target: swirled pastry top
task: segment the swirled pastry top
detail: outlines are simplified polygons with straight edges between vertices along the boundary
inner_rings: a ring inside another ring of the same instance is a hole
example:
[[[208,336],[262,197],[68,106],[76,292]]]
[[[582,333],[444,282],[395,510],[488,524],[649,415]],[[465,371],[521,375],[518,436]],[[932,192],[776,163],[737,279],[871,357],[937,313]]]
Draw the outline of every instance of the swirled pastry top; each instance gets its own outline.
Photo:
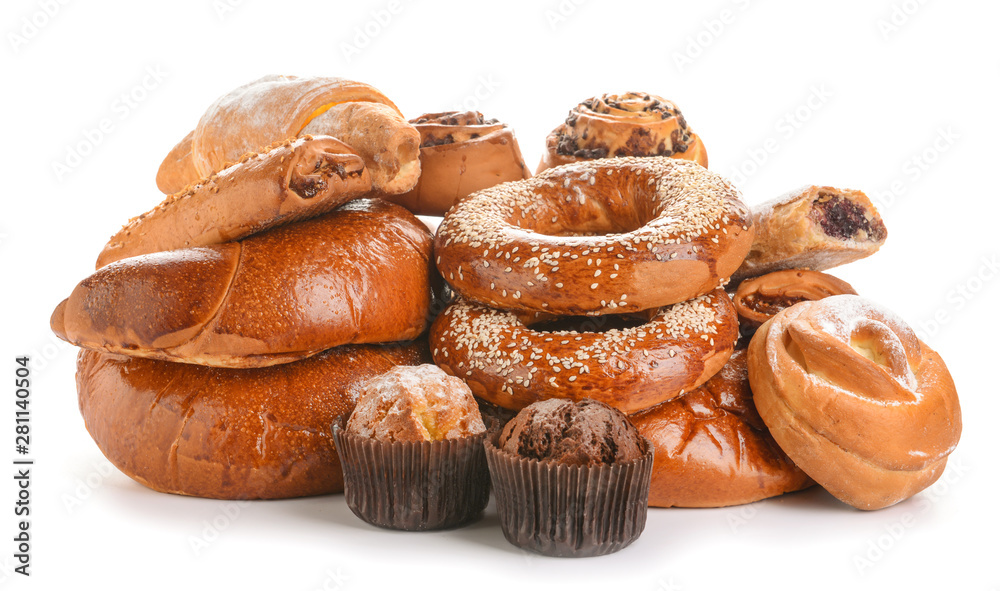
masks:
[[[582,159],[631,156],[663,156],[691,160],[707,167],[707,156],[701,139],[693,132],[679,109],[674,103],[659,96],[647,93],[628,92],[624,94],[605,94],[585,100],[570,111],[564,123],[554,129],[547,138],[546,151],[538,170]]]

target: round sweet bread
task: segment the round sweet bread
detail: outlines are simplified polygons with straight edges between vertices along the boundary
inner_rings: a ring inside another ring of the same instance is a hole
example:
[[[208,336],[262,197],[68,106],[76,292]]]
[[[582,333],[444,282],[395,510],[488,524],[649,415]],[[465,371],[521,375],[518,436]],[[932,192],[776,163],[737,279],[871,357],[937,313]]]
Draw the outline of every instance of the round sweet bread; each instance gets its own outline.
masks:
[[[262,368],[242,369],[217,368],[108,354],[82,349],[77,362],[77,384],[80,407],[87,429],[103,453],[118,469],[142,484],[157,491],[202,497],[232,499],[285,498],[342,492],[343,476],[331,432],[331,423],[355,408],[353,387],[398,365],[415,365],[426,361],[426,347],[422,343],[407,345],[345,345],[304,360]]]
[[[944,470],[948,456],[958,443],[961,431],[961,415],[955,385],[941,357],[918,339],[911,328],[893,313],[856,295],[838,295],[815,301],[803,301],[780,312],[759,328],[748,348],[749,378],[757,409],[779,445],[800,468],[837,498],[859,509],[877,509],[897,503],[933,484]]]
[[[775,442],[755,409],[747,377],[746,350],[737,350],[720,371],[699,388],[652,408],[629,416],[630,420],[655,448],[649,505],[662,507],[719,507],[749,503],[811,486],[814,482],[794,464]]]

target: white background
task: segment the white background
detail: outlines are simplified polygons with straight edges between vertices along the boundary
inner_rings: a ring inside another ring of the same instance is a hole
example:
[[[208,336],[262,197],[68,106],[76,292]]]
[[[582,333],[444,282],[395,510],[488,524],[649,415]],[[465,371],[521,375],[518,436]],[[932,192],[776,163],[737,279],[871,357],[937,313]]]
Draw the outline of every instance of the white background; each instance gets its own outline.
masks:
[[[909,0],[643,2],[548,0],[521,3],[208,0],[161,3],[7,0],[2,7],[2,209],[0,227],[3,290],[0,371],[6,371],[0,421],[0,462],[14,460],[14,356],[33,355],[31,578],[13,573],[15,481],[0,474],[0,587],[56,589],[88,582],[106,588],[378,589],[394,584],[413,588],[618,588],[660,590],[805,587],[819,589],[888,588],[988,590],[1000,588],[997,570],[997,413],[996,352],[999,194],[987,180],[998,166],[998,10],[996,2]],[[854,511],[818,489],[737,508],[651,511],[644,536],[620,554],[594,559],[549,559],[522,553],[505,542],[493,511],[472,527],[443,533],[409,534],[375,530],[352,517],[341,496],[243,504],[155,494],[111,468],[87,434],[77,408],[73,375],[75,351],[47,331],[50,311],[89,272],[104,241],[129,219],[161,200],[153,180],[160,161],[219,94],[267,73],[344,76],[371,83],[389,95],[408,117],[465,105],[512,125],[531,168],[538,162],[545,135],[581,100],[604,92],[647,91],[675,100],[707,146],[712,169],[735,178],[752,204],[806,183],[864,189],[879,205],[890,235],[880,254],[836,271],[860,292],[900,313],[944,356],[959,388],[965,424],[963,437],[940,484],[910,500],[876,513]]]

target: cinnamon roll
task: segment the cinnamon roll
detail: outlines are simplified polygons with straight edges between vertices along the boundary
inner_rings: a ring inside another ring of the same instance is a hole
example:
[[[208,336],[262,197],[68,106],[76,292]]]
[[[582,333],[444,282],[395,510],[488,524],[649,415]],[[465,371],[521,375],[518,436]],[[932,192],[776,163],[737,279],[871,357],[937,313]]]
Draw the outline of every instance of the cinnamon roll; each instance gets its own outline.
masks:
[[[570,111],[565,122],[553,130],[547,138],[545,152],[536,172],[560,165],[580,160],[627,156],[664,156],[695,161],[707,168],[707,153],[700,137],[691,130],[681,112],[674,103],[656,95],[645,93],[628,92],[624,94],[606,94],[585,100]]]

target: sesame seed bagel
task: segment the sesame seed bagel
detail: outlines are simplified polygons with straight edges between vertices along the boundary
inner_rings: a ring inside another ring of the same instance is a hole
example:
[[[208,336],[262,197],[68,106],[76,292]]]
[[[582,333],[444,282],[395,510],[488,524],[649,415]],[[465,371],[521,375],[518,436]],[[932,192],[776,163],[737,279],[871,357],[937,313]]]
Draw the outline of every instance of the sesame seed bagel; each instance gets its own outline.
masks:
[[[527,180],[504,183],[476,193],[454,206],[443,219],[434,242],[438,269],[456,292],[470,300],[497,308],[564,315],[628,313],[669,305],[709,293],[723,282],[740,266],[753,241],[752,217],[735,187],[724,178],[692,162],[662,157],[626,157],[579,162],[556,167]]]
[[[433,359],[444,371],[464,379],[475,395],[503,408],[518,410],[536,401],[553,398],[598,400],[629,414],[671,399],[704,383],[726,364],[738,335],[738,320],[731,301],[723,289],[716,289],[705,296],[647,312],[641,325],[598,331],[622,322],[624,316],[614,315],[584,319],[583,326],[592,330],[543,330],[540,321],[551,320],[537,315],[498,310],[461,300],[448,307],[432,324],[430,339]],[[560,321],[545,323],[558,329]]]

